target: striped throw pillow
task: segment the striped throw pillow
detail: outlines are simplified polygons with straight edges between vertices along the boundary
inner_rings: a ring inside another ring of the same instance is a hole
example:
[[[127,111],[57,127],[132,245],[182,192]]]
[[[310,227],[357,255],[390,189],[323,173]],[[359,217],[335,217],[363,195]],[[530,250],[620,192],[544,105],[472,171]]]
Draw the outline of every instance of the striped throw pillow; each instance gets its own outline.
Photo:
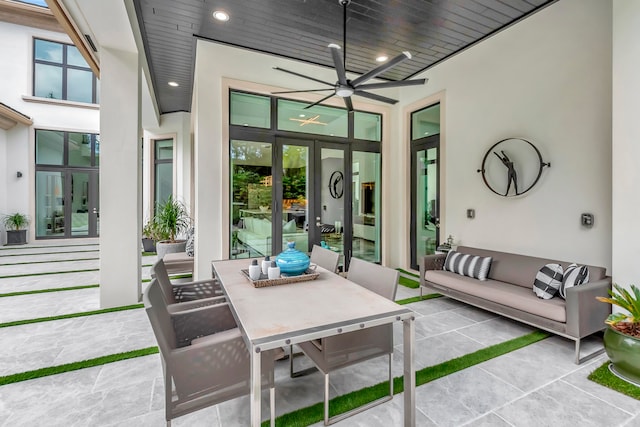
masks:
[[[491,266],[492,258],[488,257],[475,256],[454,251],[449,251],[443,267],[444,270],[454,272],[464,276],[475,278],[483,281],[486,280]]]
[[[559,264],[548,264],[543,266],[536,275],[533,286],[534,293],[541,299],[550,299],[555,296],[563,280],[563,267]]]
[[[574,263],[569,265],[565,271],[563,279],[559,289],[559,293],[562,298],[566,298],[566,289],[571,287],[580,285],[589,282],[589,269],[585,266],[579,266]]]

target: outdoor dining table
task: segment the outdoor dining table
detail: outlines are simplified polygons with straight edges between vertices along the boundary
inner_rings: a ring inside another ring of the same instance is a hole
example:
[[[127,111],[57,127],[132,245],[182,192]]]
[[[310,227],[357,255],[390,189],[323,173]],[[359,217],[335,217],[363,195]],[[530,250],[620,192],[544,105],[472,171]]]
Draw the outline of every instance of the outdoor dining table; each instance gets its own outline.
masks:
[[[319,276],[314,280],[267,287],[255,287],[241,270],[248,268],[249,261],[245,259],[212,261],[213,274],[219,280],[249,351],[251,368],[250,393],[251,426],[261,426],[261,355],[264,351],[321,338],[398,321],[403,321],[404,391],[404,426],[415,426],[415,417],[414,312],[397,304],[342,277],[318,266]]]

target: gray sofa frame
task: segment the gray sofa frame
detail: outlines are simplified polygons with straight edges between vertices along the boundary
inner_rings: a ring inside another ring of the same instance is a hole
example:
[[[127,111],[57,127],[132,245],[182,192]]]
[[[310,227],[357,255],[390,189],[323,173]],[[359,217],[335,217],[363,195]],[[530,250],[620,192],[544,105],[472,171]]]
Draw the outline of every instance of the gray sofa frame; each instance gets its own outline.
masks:
[[[429,289],[451,298],[535,327],[569,339],[575,341],[575,363],[579,364],[603,353],[604,347],[580,359],[581,339],[603,330],[607,327],[604,322],[611,312],[610,304],[605,304],[596,300],[596,296],[608,296],[608,292],[611,288],[611,277],[609,276],[578,286],[568,288],[565,307],[566,313],[566,323],[564,323],[522,311],[509,306],[452,289],[434,281],[425,280],[425,273],[429,270],[441,270],[447,254],[435,254],[423,257],[419,264],[420,270],[420,291],[421,297],[424,289]],[[528,262],[538,262],[541,267],[547,263],[552,262],[560,263],[565,267],[569,264],[565,262],[466,247],[457,247],[458,252],[469,253],[473,255],[507,257],[526,257]],[[491,269],[488,278],[493,279]],[[531,279],[532,286],[535,275]]]

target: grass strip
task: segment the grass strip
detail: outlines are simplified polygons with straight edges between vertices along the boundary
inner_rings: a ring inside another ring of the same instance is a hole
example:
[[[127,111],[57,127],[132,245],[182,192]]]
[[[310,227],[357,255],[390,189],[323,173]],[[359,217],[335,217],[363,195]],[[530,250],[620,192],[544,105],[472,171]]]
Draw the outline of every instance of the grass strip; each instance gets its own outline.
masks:
[[[21,256],[33,256],[57,254],[81,253],[92,252],[97,252],[100,250],[98,249],[91,249],[89,250],[81,250],[71,251],[49,252],[28,253],[12,254],[0,254],[0,258],[8,257]]]
[[[0,267],[5,266],[33,264],[51,263],[66,262],[85,261],[94,260],[98,260],[101,258],[77,258],[79,259],[59,260],[37,261],[15,262],[17,263],[4,263],[0,264]]]
[[[640,401],[640,388],[616,376],[610,371],[608,366],[610,362],[607,361],[589,375],[588,379],[606,387],[631,397]]]
[[[403,286],[410,288],[415,289],[419,288],[420,285],[419,282],[409,278],[400,275],[398,283]]]
[[[551,334],[540,331],[536,331],[526,335],[498,344],[484,348],[472,353],[429,367],[416,371],[416,387],[437,379],[516,350],[547,338]],[[334,416],[348,411],[378,399],[388,394],[388,380],[381,383],[336,397],[330,400],[330,416]],[[276,425],[282,425],[294,427],[300,427],[312,425],[323,420],[323,403],[319,403],[281,416],[276,419]],[[395,377],[394,382],[394,395],[404,391],[404,382],[402,377]],[[266,427],[270,424],[266,420],[261,426]]]
[[[9,278],[29,277],[34,276],[38,276],[58,274],[76,273],[81,272],[90,272],[99,271],[99,269],[84,269],[80,270],[73,270],[63,271],[47,272],[37,273],[12,275],[0,276],[0,279]]]
[[[0,328],[16,326],[35,323],[65,319],[87,316],[108,313],[129,310],[134,309],[143,308],[145,304],[136,304],[132,305],[109,308],[91,311],[66,314],[62,315],[38,318],[13,321],[4,323],[0,323]]]
[[[420,277],[419,274],[418,274],[411,272],[408,271],[401,268],[396,268],[396,270],[403,274],[418,278]]]
[[[142,252],[142,256],[155,256],[158,254],[155,252]]]
[[[0,297],[8,297],[26,295],[44,293],[63,291],[78,290],[83,289],[94,288],[99,287],[99,284],[93,284],[89,285],[84,285],[72,287],[56,288],[42,289],[36,290],[15,292],[0,294]]]
[[[191,278],[194,276],[191,274],[182,274],[180,275],[170,276],[170,279],[174,280],[177,279]],[[146,283],[151,281],[152,279],[148,278],[150,279],[142,279],[142,283]]]
[[[422,297],[418,296],[395,301],[396,303],[400,305],[404,305],[412,303],[431,299],[436,298],[442,297],[443,295],[437,293],[433,293],[431,294],[423,295]]]
[[[74,362],[56,366],[43,368],[5,376],[0,377],[0,385],[4,385],[63,373],[81,369],[93,367],[120,361],[154,354],[158,353],[158,347],[149,347],[143,349],[103,356],[78,362]]]

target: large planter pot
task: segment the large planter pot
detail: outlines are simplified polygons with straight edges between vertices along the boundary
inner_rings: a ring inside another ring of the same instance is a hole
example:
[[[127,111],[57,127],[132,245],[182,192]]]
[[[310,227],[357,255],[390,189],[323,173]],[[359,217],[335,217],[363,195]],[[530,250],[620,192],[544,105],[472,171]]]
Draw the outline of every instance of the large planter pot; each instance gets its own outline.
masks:
[[[7,230],[7,245],[21,245],[27,243],[27,238],[26,236],[27,230]]]
[[[156,252],[156,242],[152,239],[146,238],[142,238],[142,240],[143,248],[144,252]]]
[[[168,253],[186,252],[186,240],[181,240],[174,243],[165,242],[161,241],[156,243],[156,250],[158,259],[161,259]]]
[[[612,363],[612,371],[620,377],[637,385],[640,384],[640,339],[623,334],[612,328],[608,327],[605,331],[603,340],[605,349],[608,356]]]

